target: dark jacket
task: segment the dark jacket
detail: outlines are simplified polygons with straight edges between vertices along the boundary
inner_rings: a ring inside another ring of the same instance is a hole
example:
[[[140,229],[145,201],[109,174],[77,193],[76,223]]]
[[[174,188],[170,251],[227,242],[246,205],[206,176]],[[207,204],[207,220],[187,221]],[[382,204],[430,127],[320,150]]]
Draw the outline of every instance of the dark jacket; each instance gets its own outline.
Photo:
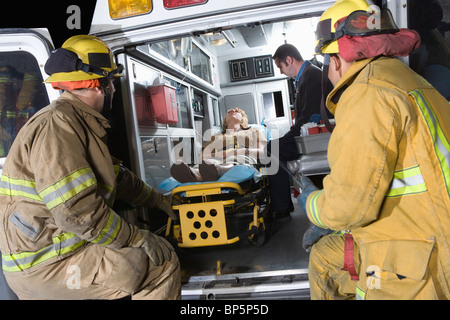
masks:
[[[295,109],[295,124],[290,128],[290,132],[295,136],[300,135],[300,129],[303,124],[308,123],[313,114],[320,114],[320,106],[322,94],[322,70],[316,66],[312,64],[306,67],[296,85],[296,98],[294,107]],[[328,81],[327,88],[327,93],[331,91],[332,85],[330,81]],[[333,118],[332,114],[327,111],[329,118]]]

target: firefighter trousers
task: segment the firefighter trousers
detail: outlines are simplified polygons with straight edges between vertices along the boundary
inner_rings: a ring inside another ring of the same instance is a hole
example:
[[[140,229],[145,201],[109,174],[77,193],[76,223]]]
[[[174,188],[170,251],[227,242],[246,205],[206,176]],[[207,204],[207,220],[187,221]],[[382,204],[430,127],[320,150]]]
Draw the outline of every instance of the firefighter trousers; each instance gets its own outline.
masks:
[[[170,260],[166,261],[160,266],[154,266],[143,249],[128,247],[115,250],[94,244],[90,244],[76,253],[62,260],[29,272],[4,272],[7,282],[20,299],[31,299],[35,300],[42,299],[74,300],[81,299],[119,299],[131,296],[132,300],[141,300],[150,299],[155,300],[180,299],[181,293],[180,265],[174,250]]]
[[[364,251],[361,245],[354,241],[353,255],[355,268],[359,278],[357,281],[352,280],[348,271],[342,270],[344,265],[345,236],[327,235],[314,244],[310,253],[309,276],[311,299],[336,300],[352,299],[365,300],[410,300],[414,299],[423,300],[449,299],[449,289],[446,284],[445,277],[439,264],[437,250],[433,250],[428,261],[424,261],[425,265],[420,277],[411,276],[415,272],[401,274],[393,272],[392,270],[410,270],[416,271],[418,263],[411,263],[411,261],[394,261],[400,265],[395,265],[391,262],[387,263],[389,257],[378,247],[374,247],[378,243],[372,243],[370,250]],[[390,241],[384,241],[378,244],[384,246],[391,245]]]

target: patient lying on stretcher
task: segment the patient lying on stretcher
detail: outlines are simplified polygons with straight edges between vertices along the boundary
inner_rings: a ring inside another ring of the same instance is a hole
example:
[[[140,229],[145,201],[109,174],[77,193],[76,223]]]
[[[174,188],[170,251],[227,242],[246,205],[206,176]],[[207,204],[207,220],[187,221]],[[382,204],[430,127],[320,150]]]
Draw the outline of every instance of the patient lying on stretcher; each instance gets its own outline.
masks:
[[[182,183],[206,181],[215,181],[236,164],[257,164],[257,159],[264,154],[264,148],[267,143],[266,139],[258,129],[248,127],[248,119],[244,111],[238,108],[228,110],[222,126],[222,133],[212,136],[210,141],[205,144],[202,151],[202,163],[194,167],[189,167],[186,163],[179,161],[173,164],[171,168],[171,174],[173,178]]]

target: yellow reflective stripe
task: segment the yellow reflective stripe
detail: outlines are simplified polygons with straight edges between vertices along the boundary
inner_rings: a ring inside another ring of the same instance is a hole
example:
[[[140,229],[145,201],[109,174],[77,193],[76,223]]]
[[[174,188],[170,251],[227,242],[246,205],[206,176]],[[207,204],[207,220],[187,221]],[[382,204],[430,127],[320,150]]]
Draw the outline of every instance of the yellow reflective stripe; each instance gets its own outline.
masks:
[[[347,230],[343,230],[339,231],[335,231],[331,234],[334,236],[346,236],[344,235],[350,231]]]
[[[39,81],[39,77],[37,75],[28,73],[25,73],[24,77],[24,81]]]
[[[131,201],[135,204],[139,205],[143,205],[150,197],[152,193],[153,189],[149,186],[146,184],[144,184],[144,187],[140,194],[133,200]]]
[[[399,170],[395,172],[390,188],[386,195],[388,197],[392,197],[401,196],[420,193],[427,191],[427,188],[420,169],[418,165],[404,170]]]
[[[450,145],[440,125],[437,117],[430,105],[421,91],[422,90],[416,90],[409,92],[414,98],[426,122],[429,129],[430,134],[434,143],[434,147],[437,158],[438,158],[441,170],[447,190],[447,194],[450,198]]]
[[[321,227],[326,228],[327,228],[322,222],[319,215],[319,212],[317,204],[318,197],[322,194],[323,190],[320,190],[314,194],[310,201],[309,206],[311,216],[316,224]]]
[[[95,176],[90,167],[79,170],[63,178],[59,181],[43,190],[39,194],[50,210],[61,204],[66,202],[76,195],[97,183]]]
[[[36,252],[26,252],[10,254],[2,254],[2,264],[3,270],[10,272],[15,272],[22,271],[44,262],[55,257],[69,253],[76,250],[87,242],[72,233],[63,233],[53,238],[53,244],[50,245]],[[107,223],[96,238],[91,242],[103,245],[108,245],[116,238],[121,226],[121,218],[111,210]]]
[[[366,292],[364,291],[358,287],[356,287],[356,300],[365,300],[365,298]]]
[[[114,165],[113,168],[114,166],[115,176],[117,179],[120,169],[120,165]]]
[[[6,175],[2,175],[0,179],[0,195],[9,196],[20,196],[28,198],[34,200],[38,201],[42,201],[41,197],[37,192],[35,188],[35,182],[26,180],[19,179],[15,179],[11,178]]]
[[[28,111],[19,110],[17,111],[9,111],[11,110],[4,111],[0,110],[0,114],[1,116],[4,112],[6,116],[6,118],[16,118],[16,116],[22,117],[26,117],[28,118],[33,114]]]
[[[121,226],[121,219],[115,212],[111,210],[107,221],[105,225],[98,235],[95,239],[90,242],[92,242],[97,244],[106,245],[110,244],[112,241],[116,239],[117,235],[120,230]]]
[[[11,254],[2,254],[2,267],[4,271],[11,272],[17,272],[22,271],[56,257],[74,251],[85,244],[87,240],[84,240],[72,233],[63,233],[53,238],[53,244],[50,245],[36,252],[26,252]]]

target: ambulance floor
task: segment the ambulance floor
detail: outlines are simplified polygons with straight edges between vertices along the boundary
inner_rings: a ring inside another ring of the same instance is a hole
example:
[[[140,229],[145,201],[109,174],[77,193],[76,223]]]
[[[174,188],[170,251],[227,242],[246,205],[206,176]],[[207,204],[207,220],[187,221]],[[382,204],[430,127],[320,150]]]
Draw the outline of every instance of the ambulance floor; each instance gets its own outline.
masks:
[[[301,246],[303,235],[309,225],[308,219],[298,204],[297,199],[292,198],[294,205],[294,212],[291,213],[291,221],[285,222],[280,222],[275,224],[271,235],[262,246],[256,246],[250,243],[247,239],[243,239],[236,243],[230,245],[183,249],[178,252],[182,270],[182,281],[186,282],[192,277],[234,274],[268,272],[281,272],[291,270],[298,270],[303,269],[307,270],[308,266],[309,255]],[[244,227],[248,226],[249,220],[247,216],[247,219],[239,218],[233,222]]]

